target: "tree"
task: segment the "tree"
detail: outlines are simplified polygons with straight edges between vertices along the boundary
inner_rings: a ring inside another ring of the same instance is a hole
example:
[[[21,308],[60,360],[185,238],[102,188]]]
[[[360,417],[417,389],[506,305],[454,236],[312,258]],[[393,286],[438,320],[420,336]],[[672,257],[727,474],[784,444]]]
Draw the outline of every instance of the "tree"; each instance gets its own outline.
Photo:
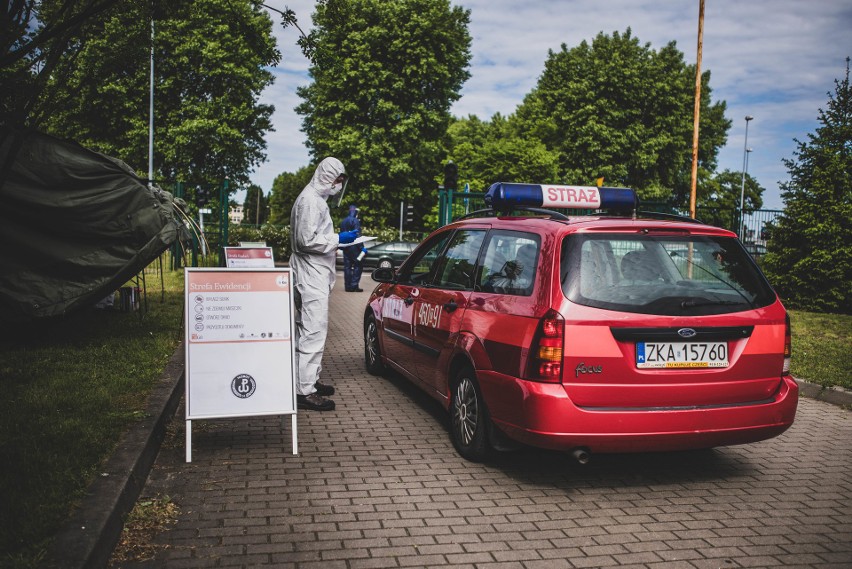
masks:
[[[325,0],[317,4],[310,40],[315,49],[311,69],[313,83],[297,91],[303,101],[296,109],[302,116],[309,151],[316,162],[330,154],[343,161],[350,176],[348,189],[361,206],[365,225],[390,224],[396,218],[400,201],[415,202],[419,219],[435,200],[434,192],[444,159],[446,130],[450,120],[449,106],[460,97],[461,86],[468,77],[471,39],[468,31],[469,11],[451,5],[449,0]]]
[[[540,81],[509,120],[517,136],[542,141],[548,150],[557,154],[561,181],[569,183],[590,183],[603,175],[609,185],[636,187],[643,199],[672,199],[675,206],[686,206],[690,189],[695,67],[684,63],[683,55],[672,42],[656,52],[648,44],[641,45],[628,28],[623,35],[615,31],[611,37],[600,32],[590,45],[586,41],[570,50],[563,44],[559,52],[550,51]],[[709,71],[702,74],[699,163],[702,169],[711,172],[715,169],[718,150],[725,143],[730,121],[724,118],[725,102],[710,104]]]
[[[540,141],[514,136],[511,132],[504,117],[496,113],[490,122],[484,122],[474,116],[455,120],[448,129],[449,139],[449,156],[459,167],[459,186],[468,183],[474,192],[485,192],[491,184],[500,181],[534,182],[558,180],[558,157]]]
[[[263,194],[262,189],[258,186],[253,184],[248,187],[243,207],[244,216],[242,224],[253,225],[263,225],[267,220],[269,216],[269,200]]]
[[[743,186],[743,177],[742,172],[735,172],[728,169],[714,176],[709,176],[706,171],[700,170],[698,184],[700,189],[697,193],[697,218],[703,222],[722,227],[738,232],[740,217],[740,197]],[[751,211],[759,209],[763,206],[762,194],[765,190],[750,174],[746,173],[744,191],[744,211]]]
[[[264,68],[277,62],[279,58],[271,32],[271,18],[252,0],[177,0],[156,3],[155,26],[155,167],[159,177],[201,186],[219,185],[227,178],[232,189],[248,183],[248,171],[266,158],[264,135],[271,127],[272,106],[257,103],[261,91],[272,82],[272,74]],[[105,12],[103,18],[90,22],[77,49],[63,54],[60,66],[68,75],[49,82],[43,96],[51,110],[44,129],[121,159],[140,170],[148,163],[148,100],[151,0],[128,0]],[[53,11],[43,10],[44,26],[53,26]],[[59,0],[49,0],[43,5],[60,4]]]
[[[315,166],[306,166],[301,168],[295,173],[284,172],[274,179],[269,199],[269,222],[275,225],[290,225],[290,213],[293,205],[299,194],[310,181],[315,170]]]
[[[4,16],[0,23],[0,82],[5,86],[0,91],[0,126],[36,128],[50,111],[50,106],[42,95],[48,79],[61,80],[67,75],[67,70],[60,65],[63,55],[76,52],[85,42],[85,29],[102,19],[103,13],[118,4],[120,0],[55,0],[51,2],[34,0],[11,0],[7,5]]]
[[[852,91],[849,80],[849,57],[844,80],[835,80],[835,94],[830,94],[826,109],[819,109],[817,133],[809,134],[806,142],[795,140],[797,147],[793,159],[783,160],[791,179],[781,185],[785,211],[773,224],[764,262],[766,272],[779,294],[789,306],[822,312],[852,313],[852,176]]]
[[[740,194],[744,195],[744,210],[748,211],[762,208],[763,204],[762,195],[765,190],[750,174],[745,173],[745,184],[743,193],[743,172],[735,172],[727,169],[705,182],[703,190],[698,196],[697,206],[703,208],[715,208],[729,210],[740,210]]]

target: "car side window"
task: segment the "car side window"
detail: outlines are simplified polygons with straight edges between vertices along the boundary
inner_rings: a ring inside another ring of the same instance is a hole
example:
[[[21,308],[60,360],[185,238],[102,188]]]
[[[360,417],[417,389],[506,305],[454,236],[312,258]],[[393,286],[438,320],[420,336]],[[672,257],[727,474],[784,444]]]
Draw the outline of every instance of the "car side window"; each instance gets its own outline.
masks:
[[[500,294],[521,295],[532,295],[538,263],[540,240],[536,234],[507,231],[494,231],[490,238],[482,262],[479,274],[478,290]]]
[[[473,288],[476,264],[479,253],[486,234],[485,230],[461,230],[456,232],[446,252],[441,260],[436,273],[438,277],[434,283],[438,287],[460,290],[468,290]]]
[[[436,236],[424,245],[415,256],[409,258],[400,270],[397,281],[403,284],[424,285],[430,283],[433,269],[448,241],[451,234],[449,231]]]

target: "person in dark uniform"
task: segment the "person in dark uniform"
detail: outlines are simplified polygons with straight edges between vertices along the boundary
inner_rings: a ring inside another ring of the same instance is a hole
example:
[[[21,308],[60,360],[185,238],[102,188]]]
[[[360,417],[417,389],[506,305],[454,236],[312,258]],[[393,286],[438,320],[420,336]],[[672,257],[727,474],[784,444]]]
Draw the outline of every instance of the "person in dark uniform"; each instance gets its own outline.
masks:
[[[361,292],[364,290],[359,286],[363,268],[362,261],[363,257],[362,252],[366,255],[366,249],[358,245],[343,248],[344,278],[344,283],[345,291],[350,292]],[[361,227],[357,206],[353,204],[349,206],[349,215],[343,219],[340,225],[342,231],[358,231],[360,235]]]

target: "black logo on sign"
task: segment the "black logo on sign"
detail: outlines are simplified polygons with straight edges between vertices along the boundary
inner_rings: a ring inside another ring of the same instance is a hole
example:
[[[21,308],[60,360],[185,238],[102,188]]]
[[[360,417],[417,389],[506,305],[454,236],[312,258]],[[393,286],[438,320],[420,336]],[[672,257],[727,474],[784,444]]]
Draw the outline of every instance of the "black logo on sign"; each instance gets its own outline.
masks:
[[[250,397],[255,391],[256,387],[256,383],[253,377],[247,374],[241,374],[232,379],[231,388],[232,392],[236,397],[244,399]]]

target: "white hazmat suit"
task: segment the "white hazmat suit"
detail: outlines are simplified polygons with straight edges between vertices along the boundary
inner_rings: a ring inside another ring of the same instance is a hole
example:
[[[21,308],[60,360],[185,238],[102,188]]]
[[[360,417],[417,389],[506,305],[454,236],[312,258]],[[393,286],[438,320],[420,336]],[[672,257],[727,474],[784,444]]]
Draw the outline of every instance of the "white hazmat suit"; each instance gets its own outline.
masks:
[[[291,211],[291,241],[292,253],[290,259],[295,284],[296,324],[296,361],[297,377],[296,390],[299,395],[310,395],[316,391],[315,385],[319,377],[328,328],[328,316],[329,296],[336,279],[336,251],[339,245],[339,238],[334,228],[327,202],[328,197],[340,192],[344,184],[335,183],[340,176],[345,174],[345,169],[340,160],[329,156],[319,164],[310,183],[305,187],[296,200]]]

